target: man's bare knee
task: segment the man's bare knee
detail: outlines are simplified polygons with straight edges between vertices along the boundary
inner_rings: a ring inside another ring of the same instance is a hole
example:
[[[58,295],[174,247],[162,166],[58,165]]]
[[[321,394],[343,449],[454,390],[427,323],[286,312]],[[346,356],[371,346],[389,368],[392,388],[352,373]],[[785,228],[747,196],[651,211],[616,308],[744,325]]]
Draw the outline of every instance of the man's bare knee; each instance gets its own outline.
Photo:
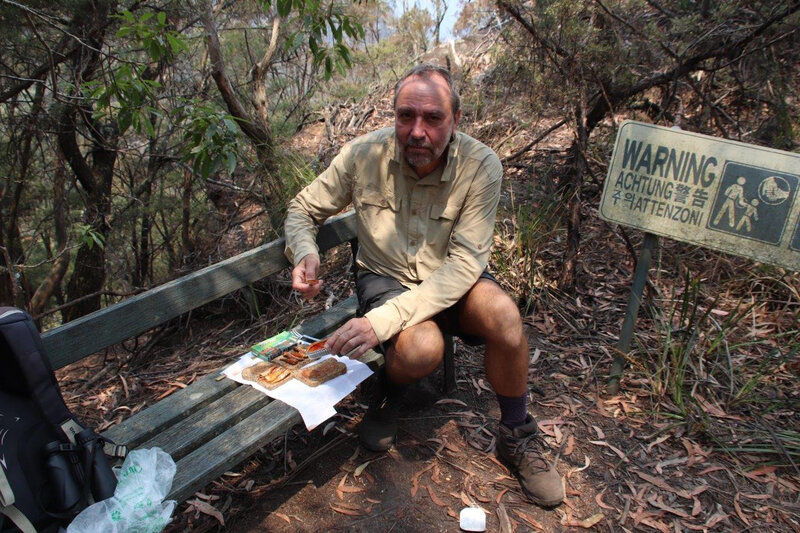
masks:
[[[501,288],[495,283],[485,280],[480,280],[473,288],[467,296],[460,318],[461,327],[467,332],[481,337],[488,342],[499,342],[505,344],[516,344],[523,335],[522,320],[518,309],[512,298]]]
[[[511,343],[519,342],[519,338],[523,335],[522,319],[519,311],[516,305],[512,299],[506,295],[506,298],[498,298],[493,302],[491,316],[492,314],[494,324],[492,325],[491,330],[495,336],[504,338],[504,342]]]
[[[444,347],[444,340],[441,332],[433,321],[426,321],[401,332],[395,338],[392,346],[387,353],[386,362],[388,374],[393,381],[399,384],[410,384],[428,375],[434,371],[443,359]]]

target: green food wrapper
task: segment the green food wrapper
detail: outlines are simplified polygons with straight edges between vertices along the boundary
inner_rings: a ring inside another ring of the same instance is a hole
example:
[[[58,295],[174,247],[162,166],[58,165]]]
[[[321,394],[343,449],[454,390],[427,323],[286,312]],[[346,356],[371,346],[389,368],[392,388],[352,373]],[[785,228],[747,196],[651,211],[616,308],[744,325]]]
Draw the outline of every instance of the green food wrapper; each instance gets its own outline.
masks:
[[[250,348],[251,352],[258,357],[266,361],[270,361],[295,344],[302,338],[295,330],[288,330],[275,335],[254,345]]]

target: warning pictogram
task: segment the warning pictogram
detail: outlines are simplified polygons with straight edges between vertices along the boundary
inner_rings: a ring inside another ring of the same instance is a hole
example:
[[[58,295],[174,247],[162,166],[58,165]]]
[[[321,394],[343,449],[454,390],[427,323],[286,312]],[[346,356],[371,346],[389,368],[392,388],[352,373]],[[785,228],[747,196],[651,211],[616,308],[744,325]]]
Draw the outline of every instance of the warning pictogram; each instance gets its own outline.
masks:
[[[726,162],[719,189],[712,206],[712,216],[708,223],[708,228],[776,245],[780,242],[783,234],[798,185],[798,176],[782,173],[734,162]]]

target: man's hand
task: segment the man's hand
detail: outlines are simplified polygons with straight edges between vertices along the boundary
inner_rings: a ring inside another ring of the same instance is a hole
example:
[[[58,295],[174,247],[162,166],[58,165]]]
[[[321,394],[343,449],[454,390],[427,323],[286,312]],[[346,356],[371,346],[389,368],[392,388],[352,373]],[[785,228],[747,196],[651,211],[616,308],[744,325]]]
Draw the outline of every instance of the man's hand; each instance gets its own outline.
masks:
[[[323,284],[322,280],[318,279],[318,274],[320,263],[320,259],[318,254],[306,254],[292,271],[292,288],[298,291],[303,299],[308,301],[314,298],[320,291]]]
[[[376,346],[379,342],[377,337],[368,319],[363,317],[351,319],[347,322],[332,335],[325,344],[326,348],[333,354],[337,354],[346,355],[352,359],[356,359],[362,356],[367,350]]]

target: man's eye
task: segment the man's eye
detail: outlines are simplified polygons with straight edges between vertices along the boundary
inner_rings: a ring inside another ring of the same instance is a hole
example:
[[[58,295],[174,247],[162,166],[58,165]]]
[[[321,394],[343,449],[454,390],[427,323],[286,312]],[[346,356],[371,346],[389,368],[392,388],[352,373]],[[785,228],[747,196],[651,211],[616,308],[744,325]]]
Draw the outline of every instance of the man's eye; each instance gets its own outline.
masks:
[[[428,116],[428,122],[432,124],[438,124],[442,122],[443,121],[443,117],[438,115]]]

